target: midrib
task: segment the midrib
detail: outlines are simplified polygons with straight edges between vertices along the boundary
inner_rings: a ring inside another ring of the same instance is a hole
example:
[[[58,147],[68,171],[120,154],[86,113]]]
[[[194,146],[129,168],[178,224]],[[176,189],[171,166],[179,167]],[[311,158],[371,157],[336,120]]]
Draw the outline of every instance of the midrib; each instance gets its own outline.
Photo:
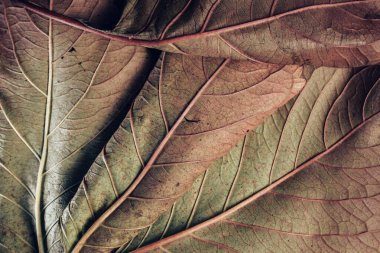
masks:
[[[52,26],[52,19],[49,19],[49,25],[48,48],[48,72],[47,95],[45,113],[44,129],[43,140],[42,153],[38,171],[36,190],[35,214],[36,224],[36,233],[39,253],[45,253],[43,230],[43,222],[41,210],[42,202],[43,178],[43,174],[45,169],[48,151],[48,136],[49,132],[51,115],[52,93],[53,69],[52,71],[53,51]],[[50,10],[54,9],[53,8],[53,0],[51,0],[50,5]]]

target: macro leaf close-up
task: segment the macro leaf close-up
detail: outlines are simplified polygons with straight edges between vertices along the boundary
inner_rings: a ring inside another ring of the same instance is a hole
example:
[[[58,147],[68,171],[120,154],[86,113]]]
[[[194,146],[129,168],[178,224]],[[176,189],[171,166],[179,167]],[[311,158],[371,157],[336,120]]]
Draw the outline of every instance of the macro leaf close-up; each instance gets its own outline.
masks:
[[[0,252],[30,253],[180,252],[223,252],[282,253],[305,252],[380,253],[380,0],[148,0],[0,0]]]

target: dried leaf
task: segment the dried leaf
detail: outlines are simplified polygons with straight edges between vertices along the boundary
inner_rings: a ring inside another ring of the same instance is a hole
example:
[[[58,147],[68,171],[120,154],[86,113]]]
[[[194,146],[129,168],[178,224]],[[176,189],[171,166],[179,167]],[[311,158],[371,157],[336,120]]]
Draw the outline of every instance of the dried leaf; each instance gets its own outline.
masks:
[[[43,244],[51,248],[60,238],[57,222],[68,202],[75,192],[84,175],[118,124],[122,120],[155,61],[154,54],[150,54],[146,49],[129,46],[69,27],[14,6],[9,1],[0,1],[0,103],[1,107],[0,118],[0,182],[0,245],[12,251],[27,252],[42,251]],[[68,16],[72,10],[68,8],[64,11]],[[90,12],[83,11],[84,18]]]
[[[211,162],[229,151],[248,131],[261,123],[265,118],[299,92],[305,84],[304,68],[296,66],[282,66],[249,62],[245,61],[239,62],[210,58],[192,57],[169,53],[164,55],[155,68],[132,108],[131,112],[84,179],[79,190],[62,217],[63,233],[67,235],[68,249],[74,248],[73,252],[89,252],[107,250],[119,247],[134,236],[143,228],[148,226],[191,186],[193,182],[207,167]]]
[[[220,251],[245,252],[287,252],[375,252],[379,245],[380,211],[379,207],[380,181],[379,167],[380,121],[380,67],[369,67],[356,73],[348,69],[331,69],[321,68],[315,71],[308,84],[298,97],[281,108],[254,131],[247,135],[243,141],[225,157],[217,162],[196,181],[191,190],[175,203],[173,208],[152,225],[143,231],[129,244],[125,246],[125,253],[144,244],[149,244],[135,252],[215,252]]]
[[[234,0],[118,1],[96,0],[0,0],[0,252],[131,252],[220,252],[377,252],[380,244],[379,181],[380,67],[371,65],[380,64],[380,0],[271,0],[238,1]]]
[[[229,0],[217,0],[213,1],[193,0],[150,1],[140,0],[126,1],[120,20],[112,30],[106,29],[108,36],[121,40],[128,44],[155,47],[165,51],[184,54],[239,59],[249,59],[254,61],[278,64],[311,64],[316,66],[354,67],[380,63],[380,2],[376,0],[339,0],[335,1],[323,0],[318,1],[310,0],[301,1],[295,0],[274,0],[270,1],[256,0],[247,1]],[[84,29],[88,29],[84,23],[74,23]],[[56,19],[66,22],[64,18],[55,16]],[[44,15],[51,16],[48,12],[40,10]]]

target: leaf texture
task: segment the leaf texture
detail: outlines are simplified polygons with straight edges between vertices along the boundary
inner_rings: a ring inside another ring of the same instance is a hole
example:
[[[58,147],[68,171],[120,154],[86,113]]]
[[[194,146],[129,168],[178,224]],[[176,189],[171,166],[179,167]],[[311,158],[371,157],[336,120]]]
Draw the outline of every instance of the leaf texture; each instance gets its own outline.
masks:
[[[146,15],[140,15],[139,8],[135,8],[123,16],[114,31],[118,33],[126,34],[132,38],[138,38],[149,40],[167,41],[161,49],[191,54],[239,59],[248,59],[279,64],[310,63],[314,65],[331,66],[355,66],[379,63],[380,59],[380,23],[378,19],[380,14],[380,6],[378,1],[309,1],[283,0],[263,1],[259,0],[245,1],[224,0],[208,1],[152,1],[147,4],[143,1],[129,4],[145,4],[143,11],[152,10]],[[163,12],[167,13],[163,19],[161,14]],[[146,19],[136,19],[137,15]]]
[[[380,244],[380,145],[380,58],[380,0],[270,0],[179,0],[173,1],[41,0],[0,0],[0,252],[177,252],[379,252]]]
[[[317,69],[300,95],[289,102],[253,131],[226,156],[217,162],[195,181],[191,189],[173,205],[172,209],[123,247],[123,251],[128,252],[148,243],[136,252],[276,252],[318,252],[378,252],[380,231],[380,198],[379,150],[380,138],[380,68],[375,66],[359,70],[323,68]]]
[[[142,229],[148,226],[190,187],[195,179],[205,170],[212,161],[220,157],[231,149],[247,131],[259,125],[265,118],[299,92],[303,87],[310,68],[294,66],[282,66],[244,61],[240,62],[212,58],[192,57],[167,53],[159,61],[133,106],[129,115],[107,145],[82,182],[78,192],[62,216],[62,233],[67,235],[67,249],[76,252],[109,252],[127,242]]]
[[[269,1],[257,0],[244,1],[232,0],[189,0],[153,1],[135,0],[126,2],[120,19],[114,28],[110,31],[111,35],[120,35],[122,40],[126,43],[158,48],[165,51],[192,55],[207,56],[237,59],[246,59],[277,64],[311,64],[317,66],[354,67],[380,63],[380,5],[378,0],[341,0],[333,1],[323,0],[319,1],[309,0],[302,1],[294,0],[273,0]]]
[[[43,252],[45,247],[52,250],[60,239],[58,218],[78,187],[82,178],[102,148],[126,113],[132,101],[144,82],[155,61],[155,56],[146,49],[128,46],[71,27],[35,14],[4,0],[0,2],[0,103],[1,107],[0,120],[0,174],[0,246],[12,252]],[[80,16],[74,7],[50,4],[50,8],[55,11]],[[91,9],[82,9],[82,19],[90,19],[91,14],[97,14]],[[97,18],[91,18],[95,23]]]

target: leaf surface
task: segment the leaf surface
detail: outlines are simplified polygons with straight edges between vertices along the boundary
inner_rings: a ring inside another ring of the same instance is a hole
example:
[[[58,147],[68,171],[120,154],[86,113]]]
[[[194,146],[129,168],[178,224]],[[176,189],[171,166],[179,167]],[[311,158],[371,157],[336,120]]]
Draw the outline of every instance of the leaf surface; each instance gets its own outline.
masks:
[[[260,0],[244,1],[230,0],[200,1],[151,1],[147,4],[145,1],[129,2],[125,12],[114,31],[120,34],[125,34],[133,39],[154,40],[163,45],[161,49],[189,54],[239,59],[248,59],[279,64],[310,63],[314,65],[331,66],[357,66],[378,63],[380,59],[380,23],[378,19],[380,14],[380,5],[378,1],[349,1],[345,0],[333,1],[312,1],[282,0],[264,1]],[[129,5],[135,5],[133,11],[129,11]],[[141,4],[145,8],[138,8]]]
[[[144,82],[155,61],[155,56],[145,49],[127,46],[93,34],[85,32],[35,14],[14,5],[8,1],[0,1],[0,125],[0,182],[0,246],[12,252],[43,252],[44,248],[54,248],[60,236],[58,218],[78,187],[82,178],[127,111],[132,101]],[[98,22],[90,15],[97,14],[91,9],[82,9],[80,14],[73,6],[51,5],[50,8],[55,11]]]
[[[353,67],[380,63],[380,4],[378,0],[339,0],[335,1],[323,0],[319,1],[309,0],[304,1],[292,0],[273,0],[269,1],[257,0],[244,1],[236,0],[187,0],[155,1],[135,0],[126,2],[120,19],[113,30],[107,29],[108,35],[118,37],[126,43],[159,48],[165,51],[193,55],[240,59],[250,59],[255,61],[279,64],[311,64],[315,66]],[[87,30],[86,24],[75,23]],[[62,21],[67,22],[64,18],[54,17]],[[46,15],[55,16],[42,10]]]
[[[380,140],[380,68],[376,66],[356,71],[345,69],[319,68],[314,72],[307,85],[297,98],[289,102],[253,131],[226,156],[217,162],[195,181],[191,189],[173,205],[172,209],[124,246],[124,251],[128,252],[141,246],[148,244],[135,252],[277,252],[280,248],[282,252],[377,252],[379,247],[380,225],[380,198],[379,150]]]
[[[82,182],[79,190],[62,217],[62,231],[67,237],[67,248],[77,252],[111,251],[128,241],[142,229],[148,226],[173,204],[192,184],[195,179],[207,168],[209,164],[227,152],[251,129],[258,125],[269,115],[295,95],[303,88],[309,67],[283,66],[243,61],[233,61],[211,58],[195,57],[166,53],[159,61],[134,104],[130,113],[96,161]]]
[[[125,251],[244,252],[255,251],[314,252],[378,252],[380,235],[379,194],[379,116],[380,98],[378,65],[359,69],[330,67],[353,67],[380,64],[380,4],[378,0],[307,0],[239,1],[231,0],[127,1],[81,0],[47,1],[0,1],[0,251],[21,252],[120,252]],[[158,52],[144,47],[152,47],[165,51],[152,71]]]

